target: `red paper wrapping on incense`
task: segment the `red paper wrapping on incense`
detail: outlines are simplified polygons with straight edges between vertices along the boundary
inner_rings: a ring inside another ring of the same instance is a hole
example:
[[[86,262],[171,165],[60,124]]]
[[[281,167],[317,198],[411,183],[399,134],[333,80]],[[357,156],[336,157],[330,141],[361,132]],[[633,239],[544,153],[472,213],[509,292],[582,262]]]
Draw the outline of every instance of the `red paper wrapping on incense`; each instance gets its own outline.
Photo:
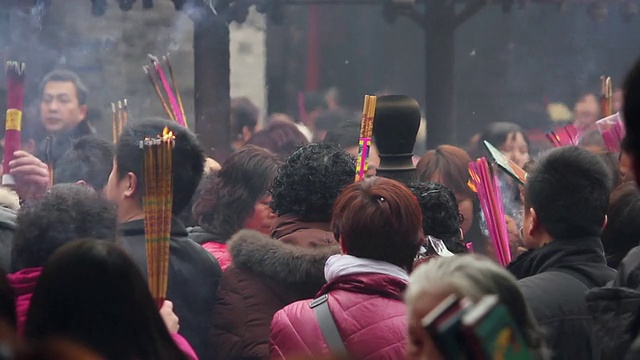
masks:
[[[7,106],[5,126],[5,140],[2,185],[14,185],[15,182],[10,173],[9,163],[13,160],[13,153],[21,148],[21,130],[24,88],[24,73],[25,63],[14,61],[8,61],[6,64],[6,71],[8,84],[7,89]]]

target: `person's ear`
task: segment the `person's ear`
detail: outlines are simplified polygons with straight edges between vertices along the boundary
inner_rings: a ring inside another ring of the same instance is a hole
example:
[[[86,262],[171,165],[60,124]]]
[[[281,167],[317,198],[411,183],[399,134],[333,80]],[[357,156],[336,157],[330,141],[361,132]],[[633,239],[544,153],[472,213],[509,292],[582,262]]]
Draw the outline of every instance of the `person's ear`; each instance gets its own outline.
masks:
[[[75,182],[75,184],[83,186],[87,186],[89,185],[85,182],[87,181],[81,180],[79,180]]]
[[[341,249],[341,254],[346,254],[346,252],[344,246],[344,241],[342,235],[340,235],[338,242],[339,240],[340,251]]]
[[[244,125],[242,129],[242,138],[244,142],[246,142],[251,138],[252,134],[248,126]]]
[[[135,197],[136,193],[138,190],[138,184],[137,177],[133,172],[129,172],[126,176],[126,179],[123,179],[127,182],[127,186],[124,192],[124,197],[127,198],[131,198]]]
[[[79,113],[80,121],[82,121],[86,119],[87,113],[88,108],[86,104],[84,105],[79,106]]]
[[[607,226],[608,220],[608,216],[606,215],[605,214],[604,219],[602,226],[602,230],[603,229]]]
[[[536,211],[532,208],[529,208],[531,219],[530,225],[528,229],[526,229],[527,233],[532,237],[537,231],[540,226]]]

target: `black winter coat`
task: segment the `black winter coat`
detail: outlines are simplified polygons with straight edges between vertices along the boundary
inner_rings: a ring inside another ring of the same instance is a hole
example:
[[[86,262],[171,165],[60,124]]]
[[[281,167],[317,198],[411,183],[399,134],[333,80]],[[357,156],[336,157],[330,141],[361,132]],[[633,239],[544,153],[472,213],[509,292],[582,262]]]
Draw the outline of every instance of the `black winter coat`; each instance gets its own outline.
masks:
[[[602,340],[602,360],[624,359],[627,353],[630,359],[640,359],[640,341],[636,340],[632,347],[632,342],[637,339],[640,332],[640,247],[636,247],[630,251],[620,264],[617,276],[614,281],[604,287],[593,289],[587,293],[587,302],[595,322],[596,336]]]
[[[212,316],[217,292],[220,282],[222,273],[219,264],[204,248],[187,238],[187,232],[182,223],[174,219],[172,223],[171,235],[169,272],[167,298],[174,303],[174,311],[180,320],[180,334],[187,339],[201,360],[213,359],[213,346],[211,342]],[[122,238],[123,246],[143,272],[145,279],[147,276],[146,251],[144,233],[144,220],[135,220],[121,225]]]
[[[602,286],[615,278],[617,272],[607,266],[600,238],[582,238],[563,241],[557,240],[547,244],[539,249],[527,252],[510,264],[507,268],[519,279],[519,285],[535,317],[544,329],[548,346],[553,353],[553,359],[571,360],[576,359],[586,360],[590,359],[599,360],[602,340],[594,335],[594,324],[585,299],[585,294],[589,289]]]

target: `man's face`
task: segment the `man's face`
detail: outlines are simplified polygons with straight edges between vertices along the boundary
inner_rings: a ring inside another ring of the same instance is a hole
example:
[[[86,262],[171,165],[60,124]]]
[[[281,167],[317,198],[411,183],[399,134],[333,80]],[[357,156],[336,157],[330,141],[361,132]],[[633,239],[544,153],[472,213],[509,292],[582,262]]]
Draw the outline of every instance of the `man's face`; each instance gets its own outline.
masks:
[[[86,105],[80,105],[76,88],[72,82],[64,81],[48,81],[44,87],[40,105],[40,114],[42,123],[49,132],[57,132],[73,128],[85,119],[87,110]]]

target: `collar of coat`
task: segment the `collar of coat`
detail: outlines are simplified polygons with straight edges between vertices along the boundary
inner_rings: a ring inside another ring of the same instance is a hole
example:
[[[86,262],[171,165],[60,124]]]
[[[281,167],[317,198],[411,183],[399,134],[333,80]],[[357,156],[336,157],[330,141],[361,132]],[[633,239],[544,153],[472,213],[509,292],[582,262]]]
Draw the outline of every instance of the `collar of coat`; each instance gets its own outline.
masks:
[[[592,279],[594,284],[605,283],[609,281],[610,275],[616,271],[607,267],[602,243],[600,239],[596,237],[589,237],[584,238],[567,240],[556,240],[549,243],[538,249],[528,251],[509,264],[508,270],[519,279],[525,278],[556,269],[567,269],[572,270],[581,274],[588,278]],[[608,279],[601,282],[600,278]],[[604,274],[608,276],[600,276]]]
[[[144,235],[144,219],[135,220],[120,224],[119,227],[122,235],[126,237],[129,236]],[[172,217],[171,232],[171,237],[187,237],[188,233],[185,227],[180,220]]]
[[[291,284],[306,284],[311,282],[321,286],[325,283],[324,274],[324,268],[327,258],[339,252],[338,246],[329,246],[321,248],[305,248],[284,243],[255,231],[247,230],[242,230],[232,237],[228,244],[228,249],[232,258],[232,262],[235,267],[249,271],[276,281]]]

